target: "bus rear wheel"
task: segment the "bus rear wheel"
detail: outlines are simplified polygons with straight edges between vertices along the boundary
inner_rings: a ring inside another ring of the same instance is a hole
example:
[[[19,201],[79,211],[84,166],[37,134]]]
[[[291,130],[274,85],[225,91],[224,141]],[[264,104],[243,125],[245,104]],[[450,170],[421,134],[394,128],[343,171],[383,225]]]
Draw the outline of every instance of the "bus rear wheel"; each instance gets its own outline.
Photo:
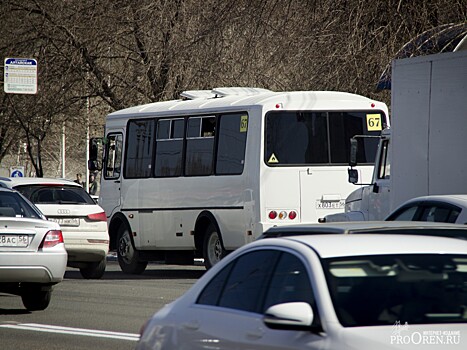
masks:
[[[117,258],[121,269],[124,273],[133,274],[141,274],[145,269],[147,265],[147,261],[141,261],[139,258],[139,252],[134,248],[130,234],[130,230],[125,226],[121,226],[118,233],[117,250]]]
[[[210,224],[206,232],[204,239],[203,251],[204,263],[206,269],[209,269],[223,258],[227,254],[224,248],[221,240],[220,235],[214,224]]]

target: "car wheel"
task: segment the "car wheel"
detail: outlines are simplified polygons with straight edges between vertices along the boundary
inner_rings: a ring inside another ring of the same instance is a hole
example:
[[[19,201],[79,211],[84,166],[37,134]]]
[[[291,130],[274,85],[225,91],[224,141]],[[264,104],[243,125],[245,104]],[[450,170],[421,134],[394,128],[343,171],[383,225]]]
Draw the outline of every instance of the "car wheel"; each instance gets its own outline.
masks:
[[[106,260],[105,258],[99,262],[95,262],[87,264],[86,267],[84,267],[80,268],[80,272],[83,278],[88,279],[101,279],[104,274],[106,267]]]
[[[32,288],[34,289],[29,289],[22,294],[21,296],[23,304],[28,311],[34,311],[45,310],[48,306],[50,302],[51,298],[52,290],[48,290],[44,291],[39,288]]]
[[[214,224],[210,224],[207,229],[205,235],[203,248],[204,264],[207,270],[209,269],[223,258],[227,254],[224,248],[218,232]]]
[[[141,261],[139,258],[139,253],[134,247],[130,235],[130,231],[126,226],[122,226],[119,230],[118,236],[117,247],[117,257],[121,270],[126,273],[133,274],[141,274],[145,269],[147,265],[147,261]]]

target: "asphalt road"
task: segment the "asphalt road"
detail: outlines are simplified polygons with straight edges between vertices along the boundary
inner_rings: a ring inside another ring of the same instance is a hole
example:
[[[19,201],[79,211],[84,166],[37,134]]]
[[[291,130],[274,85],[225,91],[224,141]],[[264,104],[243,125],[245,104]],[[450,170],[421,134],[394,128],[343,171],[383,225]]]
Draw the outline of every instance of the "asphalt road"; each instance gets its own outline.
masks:
[[[50,306],[46,310],[29,313],[23,306],[20,297],[0,293],[0,350],[23,350],[60,349],[75,350],[86,349],[113,350],[134,349],[141,327],[150,316],[164,305],[182,295],[205,271],[204,266],[182,266],[150,264],[145,272],[138,276],[123,274],[116,262],[110,261],[102,280],[84,280],[77,269],[68,269],[65,275],[65,280],[55,286]]]

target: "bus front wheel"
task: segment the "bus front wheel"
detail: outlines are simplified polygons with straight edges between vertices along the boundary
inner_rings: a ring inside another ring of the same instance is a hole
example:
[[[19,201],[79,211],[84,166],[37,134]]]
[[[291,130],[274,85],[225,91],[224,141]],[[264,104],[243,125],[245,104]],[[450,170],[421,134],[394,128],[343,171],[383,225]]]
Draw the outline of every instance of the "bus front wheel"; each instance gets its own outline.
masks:
[[[210,269],[213,265],[220,261],[226,254],[225,250],[221,241],[220,236],[214,224],[210,224],[206,232],[204,239],[203,251],[204,263],[206,269]]]
[[[122,226],[119,230],[118,236],[117,247],[117,254],[118,262],[122,271],[129,274],[141,274],[145,269],[147,265],[147,261],[139,261],[139,252],[134,248],[130,234],[130,230],[126,226]]]

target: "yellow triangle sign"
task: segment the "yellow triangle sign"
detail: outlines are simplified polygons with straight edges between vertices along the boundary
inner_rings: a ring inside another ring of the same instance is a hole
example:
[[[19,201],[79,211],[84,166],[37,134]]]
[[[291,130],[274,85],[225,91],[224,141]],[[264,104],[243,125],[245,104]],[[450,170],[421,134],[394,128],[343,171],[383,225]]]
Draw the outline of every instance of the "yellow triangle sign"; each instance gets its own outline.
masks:
[[[279,163],[279,162],[274,153],[273,153],[270,158],[269,157],[268,163],[272,163],[276,164]]]

